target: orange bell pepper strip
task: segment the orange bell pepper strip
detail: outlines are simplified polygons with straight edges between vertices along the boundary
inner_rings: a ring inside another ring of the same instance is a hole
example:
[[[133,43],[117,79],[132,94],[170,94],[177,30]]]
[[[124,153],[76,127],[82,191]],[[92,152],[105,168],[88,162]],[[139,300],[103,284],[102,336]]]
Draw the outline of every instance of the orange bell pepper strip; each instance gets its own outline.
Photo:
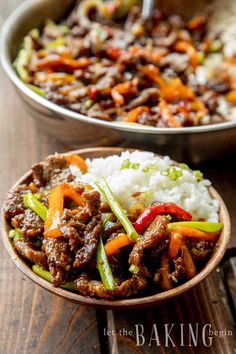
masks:
[[[58,224],[60,223],[60,219],[63,213],[64,201],[63,191],[60,184],[54,188],[52,190],[50,193],[49,198],[49,206],[45,223],[45,229],[44,236],[47,237],[58,237],[63,236],[58,228]]]
[[[188,279],[189,279],[193,278],[196,274],[196,268],[194,262],[190,253],[184,241],[181,246],[181,250],[184,264],[185,266],[185,270],[187,278]]]
[[[168,252],[168,256],[172,259],[176,259],[178,255],[179,250],[182,243],[182,235],[176,230],[174,230],[171,232],[170,241]]]
[[[229,92],[225,95],[226,100],[231,103],[234,104],[236,104],[236,90],[233,90]]]
[[[197,229],[187,226],[183,226],[173,230],[170,235],[170,243],[168,252],[168,256],[172,259],[176,259],[179,251],[181,249],[181,245],[183,242],[183,238],[186,237],[193,238],[199,240],[210,241],[215,242],[219,236],[219,232],[204,232]]]
[[[196,30],[203,26],[206,22],[207,20],[207,16],[205,15],[199,15],[193,18],[188,22],[187,27],[190,30]]]
[[[160,75],[159,77],[160,72],[159,68],[153,65],[152,65],[148,64],[150,65],[140,66],[140,71],[144,73],[149,79],[157,83],[161,86],[165,83],[164,82],[163,80],[160,80]]]
[[[169,102],[177,100],[193,100],[195,97],[195,95],[191,89],[191,88],[183,84],[180,78],[173,78],[175,79],[171,79],[165,80],[161,86],[161,92],[162,96],[165,100]]]
[[[49,195],[49,206],[45,222],[45,226],[44,237],[58,237],[62,236],[62,232],[57,228],[60,223],[60,218],[62,217],[64,205],[64,197],[68,197],[74,201],[78,205],[84,206],[85,204],[80,194],[70,185],[66,183],[57,186],[52,189]]]
[[[44,83],[50,81],[52,81],[58,83],[73,83],[71,82],[75,81],[75,76],[73,75],[61,72],[37,72],[36,74],[35,72],[33,79],[40,82],[40,83]]]
[[[85,206],[85,203],[80,193],[78,193],[74,187],[69,184],[65,183],[64,182],[61,186],[64,198],[67,197],[68,197],[76,204],[80,206]]]
[[[62,155],[65,160],[71,165],[76,165],[83,173],[87,172],[88,168],[88,167],[84,159],[80,156],[76,154],[64,154],[66,155]]]
[[[190,88],[183,84],[180,78],[169,79],[165,79],[161,76],[158,68],[153,65],[147,65],[145,66],[141,66],[140,69],[150,80],[158,84],[160,88],[160,93],[163,99],[164,99],[169,102],[175,100],[183,99],[186,100],[192,100],[195,98],[195,94],[193,92]]]
[[[146,106],[139,106],[139,107],[132,109],[124,119],[125,122],[137,122],[139,115],[144,112],[150,112],[150,108]]]
[[[114,87],[113,88],[111,92],[111,95],[115,103],[120,104],[118,105],[123,106],[125,103],[124,97],[123,96],[128,94],[132,92],[133,90],[137,85],[137,80],[133,79],[132,81],[121,83],[117,85]]]
[[[184,52],[188,55],[190,59],[190,63],[193,68],[195,69],[198,64],[198,56],[197,51],[192,44],[189,43],[184,41],[179,41],[174,44],[173,49],[178,52]]]
[[[197,229],[187,226],[183,226],[179,228],[178,227],[178,232],[183,235],[190,238],[194,238],[199,240],[210,241],[216,241],[219,236],[219,232],[204,232]]]
[[[52,58],[39,60],[36,66],[38,70],[56,70],[61,68],[62,69],[66,71],[72,72],[75,70],[79,69],[83,69],[87,67],[91,64],[91,60],[88,58],[81,58],[76,60],[74,59],[69,59],[64,57],[61,57],[57,58]]]
[[[176,128],[182,127],[181,126],[180,122],[178,122],[172,113],[169,109],[167,104],[165,100],[164,99],[160,99],[159,106],[161,115],[162,115],[163,120],[167,123],[169,127]]]
[[[129,239],[127,234],[121,233],[117,235],[118,236],[111,240],[106,243],[104,247],[105,249],[106,254],[108,257],[113,255],[121,248],[134,243],[135,242]]]

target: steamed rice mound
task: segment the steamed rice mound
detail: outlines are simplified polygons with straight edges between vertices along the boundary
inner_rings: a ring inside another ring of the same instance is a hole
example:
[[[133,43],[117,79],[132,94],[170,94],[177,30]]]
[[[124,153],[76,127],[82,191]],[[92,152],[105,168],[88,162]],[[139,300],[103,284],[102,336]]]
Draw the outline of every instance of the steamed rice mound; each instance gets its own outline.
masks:
[[[173,161],[168,156],[160,157],[150,152],[143,152],[137,151],[133,152],[125,151],[120,156],[113,155],[106,158],[87,159],[88,171],[84,174],[75,166],[71,166],[71,172],[75,175],[77,180],[85,182],[96,188],[95,182],[105,177],[111,189],[118,199],[122,207],[127,211],[135,203],[137,203],[137,197],[133,195],[138,192],[142,192],[138,200],[147,206],[154,202],[172,202],[181,206],[192,214],[194,220],[202,219],[213,222],[218,222],[218,217],[219,203],[210,196],[208,188],[211,184],[209,180],[200,178],[184,165],[180,167],[175,166]]]

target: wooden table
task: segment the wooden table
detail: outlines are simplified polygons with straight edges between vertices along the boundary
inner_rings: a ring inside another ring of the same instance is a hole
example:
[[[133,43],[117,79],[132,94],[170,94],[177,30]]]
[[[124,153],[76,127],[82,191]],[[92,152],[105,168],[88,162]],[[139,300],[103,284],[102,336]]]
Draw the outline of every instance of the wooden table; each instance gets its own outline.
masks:
[[[20,273],[13,264],[1,244],[0,253],[1,270],[0,279],[0,354],[7,354],[37,353],[44,354],[85,353],[183,353],[236,353],[235,324],[234,320],[236,300],[236,201],[235,186],[236,170],[235,161],[227,160],[217,162],[206,164],[200,167],[222,195],[231,211],[232,223],[232,239],[229,250],[221,266],[209,277],[189,293],[155,307],[146,310],[111,312],[113,311],[97,311],[70,303],[48,293],[34,284]],[[41,160],[49,154],[56,151],[61,152],[67,149],[54,139],[38,131],[31,117],[27,114],[9,81],[1,69],[0,74],[0,163],[1,169],[0,192],[1,204],[12,183],[35,162]],[[1,0],[0,5],[0,23],[21,1],[19,0]],[[214,331],[224,331],[222,338],[214,333],[211,344],[207,334],[205,345],[202,336],[204,325],[207,330],[210,325]],[[189,345],[189,333],[191,324],[194,332],[199,325],[199,333],[197,348]],[[170,330],[172,323],[171,340],[165,337],[165,330]],[[181,328],[183,332],[183,343],[181,343]],[[143,329],[144,337],[140,336]],[[155,333],[160,336],[155,338]]]

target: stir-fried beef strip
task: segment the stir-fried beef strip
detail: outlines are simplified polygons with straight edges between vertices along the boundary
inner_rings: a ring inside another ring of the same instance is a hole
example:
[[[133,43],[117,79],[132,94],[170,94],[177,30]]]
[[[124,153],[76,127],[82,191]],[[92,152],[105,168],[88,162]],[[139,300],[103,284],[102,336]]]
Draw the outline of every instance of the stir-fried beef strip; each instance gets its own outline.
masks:
[[[150,257],[151,257],[153,261],[160,258],[160,253],[161,255],[162,251],[166,250],[169,245],[170,241],[168,238],[166,238],[159,243],[153,248],[152,248]]]
[[[133,296],[143,291],[147,286],[150,275],[146,268],[140,270],[139,275],[133,275],[128,279],[124,281],[120,284],[115,286],[115,290],[109,291],[106,289],[101,281],[90,280],[88,276],[85,272],[75,281],[77,289],[84,295],[87,296],[102,298],[108,299],[119,298],[125,298]]]
[[[25,213],[24,212],[23,194],[28,191],[29,191],[29,187],[26,184],[22,184],[17,187],[13,190],[9,192],[7,199],[4,205],[4,213],[7,220],[8,220],[19,214]]]
[[[170,274],[170,278],[175,282],[184,278],[186,270],[185,267],[184,262],[182,257],[178,257],[177,259],[173,261],[174,265],[174,271]]]
[[[130,254],[129,259],[129,263],[132,264],[137,265],[137,266],[141,263],[144,250],[147,249],[156,247],[158,243],[160,243],[166,236],[166,228],[168,221],[168,219],[164,216],[156,216],[155,218],[148,227],[144,234],[140,236],[133,248],[131,253]]]
[[[47,258],[47,261],[52,278],[52,284],[56,287],[65,282],[66,276],[71,267],[73,259],[68,242],[62,238],[58,239],[50,238],[46,238],[43,242],[42,250],[44,251]]]
[[[34,248],[34,244],[30,240],[23,238],[19,238],[14,242],[14,246],[17,251],[20,254],[25,258],[32,262],[37,264],[43,268],[46,269],[48,268],[47,263],[47,259],[45,253],[42,251],[37,250]]]
[[[206,241],[202,241],[192,240],[188,242],[188,246],[193,258],[193,259],[201,261],[202,260],[206,259],[212,252],[214,246],[212,242]]]
[[[119,223],[111,223],[104,231],[103,229],[103,234],[108,240],[108,238],[110,239],[112,234],[115,234],[116,236],[117,231],[121,231],[123,228],[123,226]]]
[[[32,167],[33,173],[33,180],[36,186],[44,186],[52,188],[62,182],[70,182],[74,180],[74,177],[70,171],[68,162],[64,159],[58,154],[48,156],[45,161],[46,162],[37,164]]]
[[[12,220],[12,225],[20,230],[24,237],[33,237],[42,234],[44,230],[44,223],[42,219],[34,212],[30,209],[26,209],[23,213],[16,215]]]
[[[98,241],[98,238],[101,232],[102,226],[101,216],[97,214],[97,216],[92,218],[91,222],[88,225],[84,233],[83,246],[77,251],[73,265],[74,268],[80,268],[86,264],[91,258],[94,254],[96,250]]]
[[[193,20],[194,26],[177,15],[167,16],[155,9],[150,20],[144,21],[139,8],[134,7],[122,19],[108,18],[93,4],[88,0],[84,0],[63,23],[57,25],[50,20],[44,27],[41,34],[30,31],[27,38],[32,42],[32,49],[29,54],[29,63],[22,68],[27,71],[27,77],[22,79],[37,88],[46,99],[71,110],[102,120],[132,122],[155,127],[181,127],[219,123],[227,120],[227,115],[220,109],[222,97],[233,90],[236,85],[230,74],[233,66],[231,58],[224,58],[223,43],[215,49],[214,43],[220,40],[218,34],[208,33],[209,13]],[[200,79],[206,63],[215,50],[222,57],[222,67],[211,69],[212,75],[208,78],[207,64],[205,81]],[[50,174],[47,166],[44,172],[39,164],[34,169],[36,185],[40,185],[44,179],[49,184]],[[58,174],[58,181],[64,177],[70,179],[70,172],[62,165],[63,172]],[[214,105],[209,105],[204,96],[212,92],[215,96]],[[170,124],[172,115],[179,124]],[[20,65],[18,57],[15,63],[16,69]],[[165,109],[162,108],[163,99],[166,103]],[[229,104],[236,104],[236,97]],[[60,167],[57,160],[55,167]]]
[[[99,192],[93,190],[93,191],[84,192],[83,194],[83,198],[86,202],[86,207],[90,216],[96,216],[99,212],[100,214],[100,205],[101,203],[100,196]]]

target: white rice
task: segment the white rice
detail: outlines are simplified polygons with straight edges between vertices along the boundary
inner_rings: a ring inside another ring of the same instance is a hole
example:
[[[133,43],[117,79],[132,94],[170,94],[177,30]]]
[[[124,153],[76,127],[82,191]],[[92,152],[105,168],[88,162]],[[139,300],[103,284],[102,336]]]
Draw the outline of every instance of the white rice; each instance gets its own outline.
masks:
[[[195,220],[202,218],[212,222],[217,222],[219,205],[217,201],[211,198],[207,188],[211,185],[210,180],[202,179],[199,183],[191,171],[176,167],[176,170],[182,172],[182,176],[173,181],[167,175],[163,175],[168,167],[173,166],[173,161],[167,156],[161,158],[150,152],[144,152],[136,151],[131,153],[125,150],[120,156],[114,155],[104,158],[98,158],[91,160],[87,159],[88,169],[87,174],[82,174],[79,168],[75,166],[71,166],[71,172],[76,176],[76,180],[85,182],[96,188],[95,182],[105,177],[111,189],[118,199],[121,205],[125,210],[129,210],[130,206],[134,204],[138,200],[132,194],[136,192],[147,192],[142,195],[142,202],[147,206],[156,201],[167,202],[173,202],[181,206],[189,212],[190,212]],[[121,169],[123,163],[128,161],[132,164],[137,163],[141,165],[137,169],[129,168]],[[143,172],[143,169],[151,164],[153,168],[148,172]]]

